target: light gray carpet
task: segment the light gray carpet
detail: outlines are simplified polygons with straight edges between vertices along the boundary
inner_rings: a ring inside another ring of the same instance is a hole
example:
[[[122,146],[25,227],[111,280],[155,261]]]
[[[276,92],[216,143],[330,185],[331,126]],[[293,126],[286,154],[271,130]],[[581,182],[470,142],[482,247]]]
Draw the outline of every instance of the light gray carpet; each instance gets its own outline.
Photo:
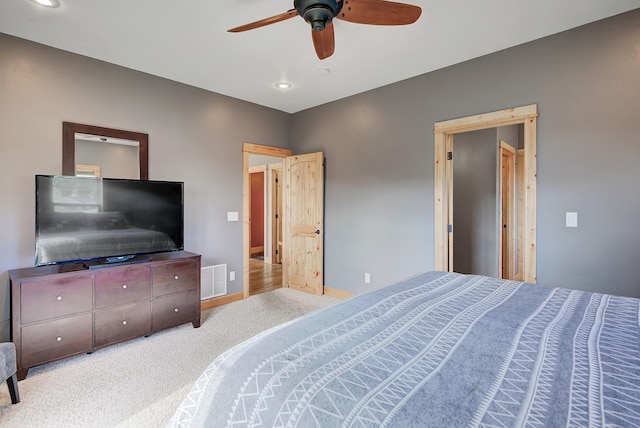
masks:
[[[195,380],[213,359],[227,349],[266,329],[339,301],[330,297],[312,295],[287,288],[283,288],[203,312],[201,328],[197,329],[188,324],[155,334],[147,338],[136,339],[102,349],[90,355],[81,355],[33,368],[25,380],[19,382],[21,402],[12,406],[6,384],[0,385],[0,427],[161,427],[165,426]]]

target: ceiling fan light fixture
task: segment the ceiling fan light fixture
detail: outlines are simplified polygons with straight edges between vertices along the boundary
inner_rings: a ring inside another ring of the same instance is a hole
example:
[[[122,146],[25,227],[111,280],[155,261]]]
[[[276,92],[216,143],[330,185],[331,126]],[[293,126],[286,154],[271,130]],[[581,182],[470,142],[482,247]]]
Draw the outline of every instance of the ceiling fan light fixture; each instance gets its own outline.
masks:
[[[52,8],[56,8],[60,7],[60,3],[59,0],[30,0],[37,4],[46,7]]]

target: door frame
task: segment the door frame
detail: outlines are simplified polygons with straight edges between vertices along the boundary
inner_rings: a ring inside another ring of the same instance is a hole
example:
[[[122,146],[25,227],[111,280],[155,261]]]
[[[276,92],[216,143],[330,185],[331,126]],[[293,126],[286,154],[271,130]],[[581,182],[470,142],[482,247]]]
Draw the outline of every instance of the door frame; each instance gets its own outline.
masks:
[[[448,217],[452,214],[450,185],[451,187],[451,169],[448,165],[447,158],[448,148],[452,146],[453,134],[510,125],[524,124],[524,195],[523,280],[529,282],[536,283],[536,267],[536,167],[537,123],[538,113],[536,104],[524,106],[439,122],[434,123],[434,241],[435,245],[434,258],[434,269],[442,271],[452,271],[452,257],[450,253]]]
[[[250,228],[249,220],[250,216],[249,209],[250,181],[249,183],[249,156],[252,154],[283,158],[293,155],[293,150],[269,146],[266,146],[245,142],[242,147],[243,155],[243,299],[249,298],[249,257],[250,247],[249,234]]]

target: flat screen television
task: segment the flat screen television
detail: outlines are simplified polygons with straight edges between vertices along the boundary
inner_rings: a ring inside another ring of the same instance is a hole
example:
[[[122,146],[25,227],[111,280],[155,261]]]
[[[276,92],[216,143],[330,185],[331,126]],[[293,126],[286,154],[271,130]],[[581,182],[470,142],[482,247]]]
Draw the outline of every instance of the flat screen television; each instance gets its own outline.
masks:
[[[36,190],[35,241],[35,266],[65,263],[82,262],[91,267],[109,263],[141,260],[141,255],[162,252],[184,250],[184,206],[182,182],[41,175],[35,175]]]

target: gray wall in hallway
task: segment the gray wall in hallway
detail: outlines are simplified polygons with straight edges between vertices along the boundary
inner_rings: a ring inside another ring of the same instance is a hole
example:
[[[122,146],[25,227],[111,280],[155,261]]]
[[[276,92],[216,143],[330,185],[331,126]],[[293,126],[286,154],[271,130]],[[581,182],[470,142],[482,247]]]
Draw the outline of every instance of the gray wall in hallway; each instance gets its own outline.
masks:
[[[326,156],[325,285],[358,293],[379,287],[434,267],[433,190],[433,125],[439,121],[537,103],[540,115],[538,123],[538,199],[537,270],[539,283],[640,297],[640,234],[636,221],[640,208],[640,197],[637,185],[640,181],[640,131],[640,9],[627,13],[295,114],[292,121],[292,144],[297,153],[323,150]],[[565,211],[578,211],[579,228],[565,228]],[[364,284],[362,272],[371,272],[372,284]]]
[[[0,169],[0,193],[4,210],[0,211],[0,321],[0,339],[9,339],[9,305],[8,270],[34,265],[34,174],[60,174],[62,170],[62,121],[68,121],[149,133],[149,179],[185,181],[185,248],[203,255],[203,266],[227,262],[229,271],[236,271],[236,281],[229,283],[229,293],[242,291],[242,222],[226,222],[228,211],[242,212],[242,145],[243,141],[273,146],[290,147],[290,115],[285,113],[114,65],[0,34],[0,143],[3,165]]]

